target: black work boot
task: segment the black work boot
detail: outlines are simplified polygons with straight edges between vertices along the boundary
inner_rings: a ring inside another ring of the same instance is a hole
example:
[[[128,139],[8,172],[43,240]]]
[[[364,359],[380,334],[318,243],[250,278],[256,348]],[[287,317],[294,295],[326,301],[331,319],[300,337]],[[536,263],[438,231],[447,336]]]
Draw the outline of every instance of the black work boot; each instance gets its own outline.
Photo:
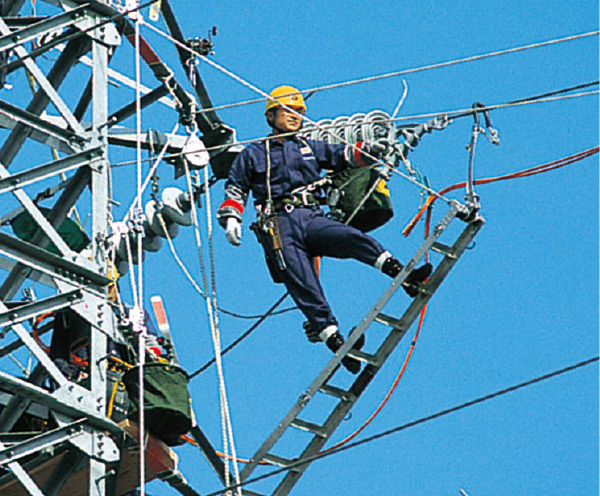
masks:
[[[345,341],[343,337],[338,331],[327,339],[326,344],[331,351],[335,353],[344,345]],[[342,359],[341,363],[344,367],[353,374],[357,374],[361,368],[361,364],[359,360],[347,356]],[[363,334],[360,339],[354,344],[353,348],[359,350],[364,346],[365,339]]]
[[[411,271],[403,284],[403,288],[409,296],[413,298],[418,295],[417,283],[422,283],[432,274],[433,267],[430,263],[426,263],[418,268]],[[404,267],[398,260],[393,257],[389,257],[384,262],[381,269],[383,273],[393,278],[395,278],[401,271]]]
[[[322,341],[320,336],[320,332],[313,329],[309,321],[305,321],[303,325],[303,328],[308,339],[310,343],[318,343]]]

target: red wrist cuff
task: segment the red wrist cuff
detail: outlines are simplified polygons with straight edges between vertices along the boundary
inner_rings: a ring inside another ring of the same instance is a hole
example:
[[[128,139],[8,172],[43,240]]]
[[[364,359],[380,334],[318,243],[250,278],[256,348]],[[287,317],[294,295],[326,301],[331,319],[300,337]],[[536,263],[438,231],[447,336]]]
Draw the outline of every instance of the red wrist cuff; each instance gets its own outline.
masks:
[[[244,207],[238,202],[234,200],[230,199],[227,199],[221,204],[220,209],[224,208],[229,207],[233,208],[238,211],[240,215],[242,215],[244,211]]]

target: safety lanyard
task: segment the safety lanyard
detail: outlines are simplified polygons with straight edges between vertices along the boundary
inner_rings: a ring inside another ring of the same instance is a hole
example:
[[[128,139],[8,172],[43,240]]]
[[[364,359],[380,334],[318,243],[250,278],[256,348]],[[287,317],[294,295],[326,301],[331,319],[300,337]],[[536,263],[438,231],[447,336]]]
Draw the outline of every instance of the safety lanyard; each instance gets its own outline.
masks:
[[[267,201],[265,211],[267,215],[271,214],[273,209],[273,205],[270,180],[271,172],[270,142],[270,139],[267,139],[265,143],[266,153],[266,164],[267,168],[266,175],[267,197]]]

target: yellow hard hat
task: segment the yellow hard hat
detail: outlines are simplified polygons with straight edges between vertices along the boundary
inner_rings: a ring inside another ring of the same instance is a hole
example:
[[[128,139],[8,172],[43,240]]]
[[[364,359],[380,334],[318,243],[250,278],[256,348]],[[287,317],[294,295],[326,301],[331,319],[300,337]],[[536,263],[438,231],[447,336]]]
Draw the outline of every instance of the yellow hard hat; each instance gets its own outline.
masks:
[[[280,86],[271,91],[269,96],[275,99],[277,101],[269,100],[266,102],[265,115],[272,109],[278,107],[279,103],[305,113],[307,108],[302,95],[297,88],[289,86]]]

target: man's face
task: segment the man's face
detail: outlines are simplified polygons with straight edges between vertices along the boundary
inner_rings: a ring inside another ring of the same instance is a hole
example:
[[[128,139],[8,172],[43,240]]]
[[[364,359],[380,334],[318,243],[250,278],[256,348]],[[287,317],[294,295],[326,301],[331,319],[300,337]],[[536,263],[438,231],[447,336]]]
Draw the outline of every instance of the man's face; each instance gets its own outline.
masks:
[[[302,119],[298,116],[293,114],[290,110],[280,107],[275,110],[275,118],[274,127],[281,132],[285,133],[298,131],[300,128],[302,123]],[[302,113],[299,109],[295,112]]]

